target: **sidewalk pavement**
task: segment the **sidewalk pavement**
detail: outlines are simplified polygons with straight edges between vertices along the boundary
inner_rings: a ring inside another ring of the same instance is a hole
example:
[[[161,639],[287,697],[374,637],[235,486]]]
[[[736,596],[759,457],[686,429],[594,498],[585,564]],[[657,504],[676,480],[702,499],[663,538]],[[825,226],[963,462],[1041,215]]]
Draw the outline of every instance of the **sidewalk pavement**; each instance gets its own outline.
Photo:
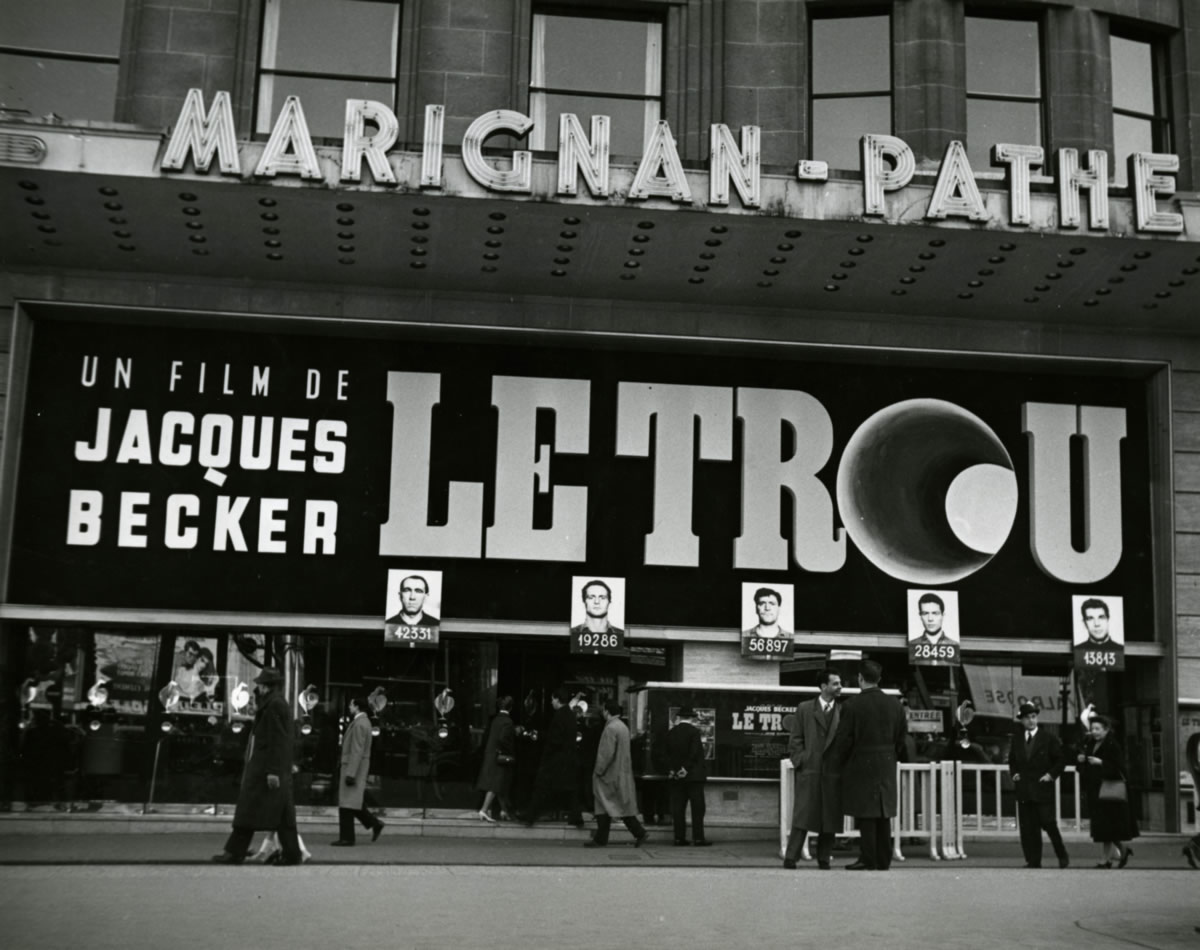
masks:
[[[487,824],[477,820],[401,818],[387,817],[385,830],[376,843],[360,826],[355,848],[330,847],[337,835],[336,822],[300,819],[299,830],[314,862],[324,865],[399,865],[615,866],[781,868],[778,839],[761,828],[714,827],[710,833],[712,848],[675,847],[670,825],[651,825],[647,842],[637,849],[625,829],[616,823],[607,848],[583,848],[591,833],[553,821],[540,822],[531,829],[515,823]],[[0,817],[0,866],[69,865],[180,864],[207,863],[212,855],[220,852],[229,829],[229,817],[217,816],[184,822],[164,816],[140,816],[121,823],[91,823],[86,816],[46,817]],[[962,871],[972,868],[1022,868],[1024,862],[1016,839],[967,840],[965,860],[932,860],[927,841],[906,840],[902,849],[906,860],[894,862],[892,870],[923,869]],[[1186,835],[1148,834],[1135,840],[1128,870],[1191,870],[1181,853]],[[1100,857],[1100,846],[1086,839],[1067,840],[1072,870],[1093,870]],[[833,853],[834,871],[853,862],[858,854],[854,839],[843,839]],[[1060,873],[1048,843],[1044,853],[1046,873]],[[816,870],[815,861],[801,862],[799,870]],[[263,836],[256,834],[253,845],[257,848]]]

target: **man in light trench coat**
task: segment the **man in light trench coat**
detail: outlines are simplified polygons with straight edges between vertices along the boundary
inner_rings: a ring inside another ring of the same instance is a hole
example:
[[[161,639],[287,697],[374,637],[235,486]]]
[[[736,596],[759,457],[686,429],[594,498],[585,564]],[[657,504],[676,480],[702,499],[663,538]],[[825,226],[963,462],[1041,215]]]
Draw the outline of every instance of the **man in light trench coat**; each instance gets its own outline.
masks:
[[[829,870],[835,834],[843,828],[838,770],[831,754],[841,715],[837,700],[842,688],[840,674],[828,669],[821,674],[818,697],[799,703],[794,715],[789,740],[789,756],[794,767],[794,795],[791,830],[784,855],[783,867],[795,870],[809,832],[818,834],[817,859],[820,870]]]
[[[338,793],[339,815],[339,839],[331,843],[335,846],[352,846],[356,844],[354,823],[356,819],[372,832],[372,841],[377,840],[385,825],[364,807],[364,794],[369,772],[372,739],[372,727],[366,711],[366,699],[355,697],[349,700],[348,710],[351,720],[346,727],[342,742]]]
[[[620,718],[621,707],[616,701],[607,701],[603,711],[605,725],[600,738],[593,775],[597,829],[592,839],[585,843],[584,847],[603,847],[607,845],[613,817],[621,819],[634,838],[635,847],[640,846],[649,836],[637,817],[637,806],[628,728]]]

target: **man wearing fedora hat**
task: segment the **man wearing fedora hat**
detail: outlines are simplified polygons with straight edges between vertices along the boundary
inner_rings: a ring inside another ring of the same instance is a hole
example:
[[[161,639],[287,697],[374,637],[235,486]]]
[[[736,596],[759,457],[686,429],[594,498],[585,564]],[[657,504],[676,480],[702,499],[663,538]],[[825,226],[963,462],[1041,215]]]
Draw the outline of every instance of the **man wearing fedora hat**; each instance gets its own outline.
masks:
[[[293,719],[289,705],[282,693],[283,676],[276,668],[264,667],[255,680],[258,701],[254,726],[247,749],[245,766],[231,832],[221,853],[212,857],[214,862],[224,864],[243,864],[255,830],[276,831],[283,855],[278,865],[299,865],[302,860],[297,831],[292,781],[293,746]]]
[[[1057,779],[1063,774],[1064,764],[1061,744],[1056,736],[1038,726],[1039,707],[1025,701],[1018,708],[1018,718],[1023,728],[1014,735],[1009,758],[1009,767],[1016,794],[1020,840],[1027,868],[1040,868],[1042,859],[1042,830],[1049,837],[1061,869],[1069,866],[1069,858],[1056,822],[1054,804]]]
[[[674,844],[681,847],[688,844],[686,833],[686,812],[690,804],[692,825],[692,845],[701,847],[710,845],[704,831],[706,770],[704,749],[700,730],[693,724],[697,714],[691,706],[684,706],[677,712],[675,725],[669,730],[666,740],[666,755],[670,780],[670,803],[674,828]]]

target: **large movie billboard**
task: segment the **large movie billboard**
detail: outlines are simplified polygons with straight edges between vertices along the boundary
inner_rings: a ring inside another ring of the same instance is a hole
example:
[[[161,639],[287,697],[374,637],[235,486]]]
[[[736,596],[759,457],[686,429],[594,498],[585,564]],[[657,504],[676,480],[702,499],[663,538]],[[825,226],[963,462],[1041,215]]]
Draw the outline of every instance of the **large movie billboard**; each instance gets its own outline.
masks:
[[[788,591],[795,630],[898,631],[909,588],[954,589],[962,637],[1066,638],[1071,595],[1099,589],[1124,599],[1128,642],[1152,639],[1149,477],[1145,383],[1122,371],[989,370],[986,365],[894,364],[886,354],[838,352],[825,362],[800,349],[707,349],[556,340],[375,328],[369,338],[208,325],[174,313],[136,323],[57,311],[37,317],[24,404],[8,601],[13,603],[377,616],[389,571],[438,570],[455,619],[564,621],[562,594],[577,576],[625,577],[625,624],[742,628],[738,593],[745,582]]]

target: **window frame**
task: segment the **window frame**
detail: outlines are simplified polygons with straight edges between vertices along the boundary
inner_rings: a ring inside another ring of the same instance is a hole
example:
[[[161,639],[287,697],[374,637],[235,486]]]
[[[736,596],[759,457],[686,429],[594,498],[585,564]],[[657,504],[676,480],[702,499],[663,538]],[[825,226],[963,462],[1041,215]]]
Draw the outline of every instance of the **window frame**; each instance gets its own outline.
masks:
[[[666,117],[666,62],[665,49],[667,26],[663,15],[616,9],[566,7],[554,4],[537,4],[531,9],[529,79],[527,94],[528,115],[535,122],[529,134],[529,147],[537,152],[547,150],[548,128],[545,99],[538,101],[539,97],[565,95],[584,98],[611,99],[633,102],[641,102],[645,105],[641,148],[636,155],[640,157],[656,123]],[[539,84],[539,79],[544,80],[544,18],[548,16],[562,18],[611,20],[643,23],[657,28],[657,38],[647,35],[647,57],[646,80],[657,84],[657,92],[629,93],[609,92],[597,89],[573,89]],[[557,137],[557,124],[553,131]]]
[[[109,115],[104,118],[93,116],[64,116],[67,120],[77,119],[84,121],[113,122],[116,116],[120,99],[122,54],[125,48],[126,25],[128,16],[128,2],[121,4],[121,28],[118,34],[116,54],[107,54],[76,52],[68,50],[0,44],[0,56],[12,56],[83,64],[87,63],[114,66],[117,71],[117,80],[114,85],[113,94]],[[4,111],[15,116],[24,111],[6,107]]]
[[[1002,20],[1033,24],[1037,30],[1038,96],[986,93],[971,93],[965,73],[963,88],[966,124],[964,145],[969,155],[971,150],[970,125],[970,105],[972,101],[1037,104],[1039,142],[1021,142],[1013,144],[1038,145],[1049,151],[1051,126],[1049,122],[1048,107],[1049,97],[1047,63],[1047,31],[1045,17],[1039,11],[1025,10],[1006,10],[987,7],[968,8],[963,11],[964,45],[964,58],[969,54],[965,37],[966,21],[973,18],[979,19]],[[997,142],[988,142],[987,149],[991,148]]]
[[[1110,119],[1113,149],[1113,158],[1110,177],[1118,187],[1126,187],[1129,183],[1123,180],[1124,157],[1116,154],[1115,118],[1119,116],[1148,121],[1151,129],[1152,148],[1159,153],[1170,153],[1174,142],[1174,125],[1172,121],[1168,44],[1164,36],[1140,29],[1137,25],[1111,21],[1109,32],[1109,65],[1113,96]],[[1116,83],[1113,73],[1112,42],[1114,38],[1129,42],[1146,44],[1150,51],[1153,114],[1117,106],[1115,101]]]
[[[808,158],[816,160],[825,160],[814,152],[816,134],[814,102],[824,101],[886,97],[888,101],[889,127],[885,132],[893,134],[896,124],[895,63],[896,19],[890,6],[864,6],[845,9],[838,7],[826,7],[810,9],[807,19],[806,30],[808,70],[807,147]],[[817,93],[816,85],[813,25],[819,20],[848,20],[883,16],[888,21],[887,64],[888,89],[857,90],[853,92]],[[851,168],[842,170],[858,170],[861,164],[857,161]]]
[[[274,62],[278,45],[279,17],[286,0],[263,0],[254,72],[251,120],[252,136],[264,140],[270,135],[278,117],[278,109],[282,107],[273,88],[269,97],[264,96],[264,87],[273,86],[275,77],[388,84],[392,91],[391,101],[385,104],[398,116],[401,103],[401,67],[405,5],[403,0],[355,0],[355,2],[383,4],[396,9],[396,29],[392,41],[393,55],[390,75],[355,72],[335,72],[275,67]],[[343,142],[344,136],[323,136],[313,134],[313,140],[317,142]],[[275,115],[264,117],[264,105],[268,100]],[[271,66],[265,66],[269,42]]]

